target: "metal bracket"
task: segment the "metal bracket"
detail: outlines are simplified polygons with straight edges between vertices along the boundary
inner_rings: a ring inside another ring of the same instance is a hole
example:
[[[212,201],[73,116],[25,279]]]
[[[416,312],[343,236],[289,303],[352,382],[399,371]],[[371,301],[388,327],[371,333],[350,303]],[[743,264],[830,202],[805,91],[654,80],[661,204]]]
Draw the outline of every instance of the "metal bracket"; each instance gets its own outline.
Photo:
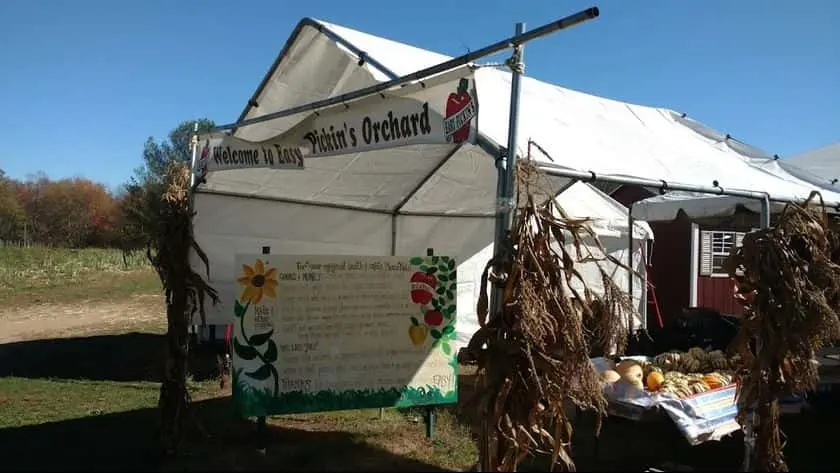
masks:
[[[513,54],[505,61],[505,65],[514,73],[524,74],[525,65],[522,59],[522,51],[521,46],[518,45],[514,47]]]
[[[497,213],[508,212],[513,210],[515,206],[515,201],[512,197],[510,198],[497,198],[496,209]]]
[[[499,147],[499,153],[495,160],[495,165],[498,170],[502,170],[506,168],[507,160],[507,149],[503,147]]]

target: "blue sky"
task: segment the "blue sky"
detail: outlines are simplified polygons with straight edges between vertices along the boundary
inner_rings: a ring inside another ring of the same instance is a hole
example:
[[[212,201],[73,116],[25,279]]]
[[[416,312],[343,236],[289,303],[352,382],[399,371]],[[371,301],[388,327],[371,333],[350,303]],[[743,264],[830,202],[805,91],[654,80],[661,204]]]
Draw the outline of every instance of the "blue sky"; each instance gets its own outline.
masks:
[[[127,2],[99,0],[5,0],[0,3],[0,168],[18,179],[40,170],[55,178],[83,176],[117,187],[139,164],[143,143],[149,135],[162,138],[180,121],[205,115],[219,123],[234,121],[298,21],[306,15],[454,56],[510,36],[517,20],[532,28],[591,6],[599,6],[601,18],[526,45],[526,74],[566,87],[625,101],[674,109],[772,153],[795,154],[840,140],[840,27],[840,2],[829,0],[784,1],[780,0],[632,0],[404,1],[241,1],[195,0]]]

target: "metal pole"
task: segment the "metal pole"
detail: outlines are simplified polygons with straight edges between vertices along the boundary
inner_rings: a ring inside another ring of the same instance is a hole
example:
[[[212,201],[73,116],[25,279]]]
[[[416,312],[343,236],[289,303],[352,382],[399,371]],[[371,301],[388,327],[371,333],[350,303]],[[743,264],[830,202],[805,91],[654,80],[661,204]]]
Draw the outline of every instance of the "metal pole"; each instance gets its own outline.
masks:
[[[514,203],[513,199],[514,191],[514,177],[516,165],[519,109],[521,76],[524,70],[522,42],[515,45],[513,54],[506,64],[512,69],[508,135],[507,146],[504,157],[500,156],[496,161],[498,174],[497,185],[497,197],[494,248],[494,257],[499,258],[507,242],[508,234],[511,225]],[[485,472],[496,471],[498,463],[495,435],[493,428],[487,420],[483,420],[481,426],[482,432],[481,439],[479,468]],[[498,313],[502,306],[502,291],[494,285],[491,289],[491,315]],[[524,37],[525,23],[516,23],[516,37]],[[497,258],[495,270],[499,272],[501,268]]]
[[[211,132],[233,129],[299,113],[318,109],[350,101],[387,90],[396,86],[423,79],[464,65],[513,47],[520,46],[527,42],[579,24],[599,16],[599,11],[597,7],[592,7],[556,21],[542,26],[527,33],[513,36],[478,50],[404,76],[338,96],[298,106],[253,118],[215,127]]]
[[[769,212],[769,202],[792,203],[801,203],[805,198],[800,199],[781,197],[773,197],[767,192],[736,189],[728,189],[718,186],[705,186],[675,183],[670,183],[664,180],[659,180],[626,176],[603,175],[590,171],[580,171],[563,167],[552,163],[540,163],[536,166],[546,174],[557,177],[578,179],[584,182],[608,182],[618,184],[657,188],[663,190],[682,191],[718,195],[726,195],[764,201],[766,198]],[[840,209],[840,203],[825,201],[825,207]]]
[[[744,457],[742,467],[743,471],[752,471],[752,458],[755,450],[756,440],[756,425],[760,422],[760,418],[758,414],[759,405],[755,405],[752,415],[746,417],[746,425],[744,427]],[[765,193],[761,201],[760,222],[760,229],[766,229],[770,228],[771,218],[771,210],[769,194]],[[759,357],[763,347],[762,339],[756,338],[756,357]]]
[[[760,224],[760,229],[766,229],[770,228],[771,218],[771,214],[770,197],[768,193],[764,193],[761,203]]]
[[[195,121],[194,124],[193,135],[191,139],[191,144],[192,150],[191,157],[190,180],[190,187],[189,189],[191,195],[194,186],[196,178],[195,173],[195,169],[197,156],[198,140],[198,121]]]
[[[634,246],[634,218],[628,208],[628,250],[627,263],[628,285],[628,293],[631,303],[634,303],[633,291],[634,287],[634,283],[633,279],[635,270],[633,258]],[[633,337],[634,327],[633,314],[632,312],[628,314],[627,326],[629,335]],[[641,309],[638,314],[642,314]]]
[[[188,206],[189,214],[191,215],[194,209],[194,204],[195,184],[196,178],[195,171],[197,158],[198,140],[198,123],[197,119],[194,123],[193,132],[191,139],[191,154],[190,177],[188,192]],[[194,324],[190,325],[190,327],[194,332],[194,342],[198,343],[203,336],[204,323],[201,326],[201,334]]]
[[[514,180],[518,148],[518,123],[520,107],[521,85],[521,77],[524,72],[524,45],[519,44],[514,47],[513,53],[507,64],[511,69],[511,91],[509,117],[508,136],[504,174],[504,193],[501,197],[499,204],[504,209],[501,214],[505,232],[509,231],[512,221],[513,200],[515,185]],[[525,23],[517,23],[515,28],[516,36],[523,36],[525,28]],[[507,199],[504,203],[501,199]]]

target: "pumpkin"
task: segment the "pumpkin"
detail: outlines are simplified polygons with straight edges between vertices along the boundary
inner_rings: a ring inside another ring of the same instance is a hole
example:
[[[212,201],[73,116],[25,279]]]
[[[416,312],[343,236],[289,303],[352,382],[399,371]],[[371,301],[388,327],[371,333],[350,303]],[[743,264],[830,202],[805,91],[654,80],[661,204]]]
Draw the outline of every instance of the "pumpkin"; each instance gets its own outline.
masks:
[[[646,379],[646,383],[647,387],[650,391],[658,391],[661,387],[664,381],[664,376],[661,372],[657,371],[651,371],[648,375]]]
[[[609,383],[614,383],[622,378],[616,371],[612,370],[607,370],[600,374],[601,381],[602,380]]]

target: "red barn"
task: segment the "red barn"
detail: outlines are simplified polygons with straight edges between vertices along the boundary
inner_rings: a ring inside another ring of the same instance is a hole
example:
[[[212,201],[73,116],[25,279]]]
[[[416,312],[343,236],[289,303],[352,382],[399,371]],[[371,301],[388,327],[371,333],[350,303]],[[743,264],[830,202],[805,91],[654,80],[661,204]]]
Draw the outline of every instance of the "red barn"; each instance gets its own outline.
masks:
[[[669,317],[687,308],[700,307],[715,309],[725,314],[739,315],[743,312],[732,296],[734,287],[723,266],[727,256],[734,247],[739,245],[744,234],[759,226],[759,213],[738,205],[734,212],[721,216],[709,218],[690,218],[683,209],[676,212],[672,220],[648,222],[657,237],[649,256],[650,272],[649,277],[655,291],[648,291],[648,299],[656,298],[663,317]],[[658,190],[635,186],[601,185],[599,187],[628,208],[632,208],[633,204],[658,194]],[[654,311],[649,311],[649,326],[656,324]]]

